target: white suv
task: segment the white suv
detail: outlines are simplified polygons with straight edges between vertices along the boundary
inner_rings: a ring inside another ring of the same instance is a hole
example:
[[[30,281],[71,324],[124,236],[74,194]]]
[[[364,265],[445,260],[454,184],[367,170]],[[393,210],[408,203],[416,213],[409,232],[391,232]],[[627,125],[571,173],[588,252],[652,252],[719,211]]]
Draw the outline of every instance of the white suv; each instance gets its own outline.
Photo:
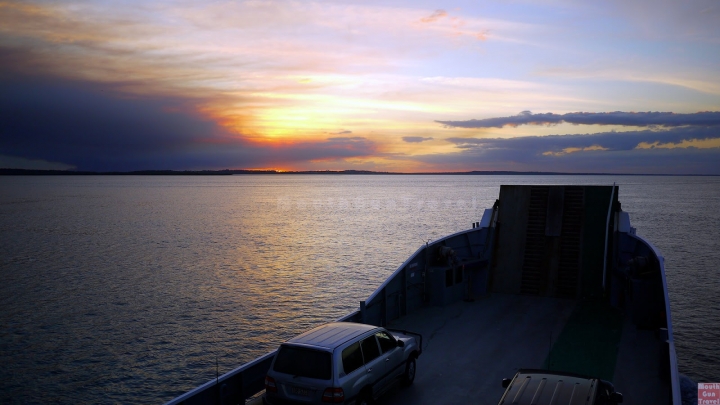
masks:
[[[414,381],[416,370],[416,360],[422,350],[422,336],[411,332],[390,330],[370,325],[340,322],[323,325],[287,341],[280,346],[265,379],[266,392],[263,399],[266,404],[276,405],[336,403],[357,405],[370,403],[388,389],[398,379],[408,386]]]

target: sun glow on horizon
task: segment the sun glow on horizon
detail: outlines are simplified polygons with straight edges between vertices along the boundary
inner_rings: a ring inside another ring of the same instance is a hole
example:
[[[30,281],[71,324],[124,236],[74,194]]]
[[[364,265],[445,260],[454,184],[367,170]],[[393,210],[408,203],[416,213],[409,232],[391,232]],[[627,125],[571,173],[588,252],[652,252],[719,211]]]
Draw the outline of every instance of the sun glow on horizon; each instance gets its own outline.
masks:
[[[698,5],[654,7],[648,3],[591,3],[564,8],[555,4],[515,3],[478,4],[461,0],[439,10],[403,0],[390,6],[364,3],[254,1],[189,3],[171,1],[109,6],[103,2],[71,0],[49,3],[34,1],[19,3],[0,0],[0,50],[4,56],[1,74],[30,77],[32,83],[65,83],[70,92],[85,86],[105,98],[164,106],[156,115],[129,114],[148,133],[122,161],[183,165],[214,165],[332,170],[438,171],[487,167],[506,168],[558,164],[583,155],[593,159],[611,159],[616,149],[589,143],[577,146],[556,142],[554,136],[583,136],[615,131],[638,134],[651,126],[548,124],[474,128],[446,127],[439,123],[509,117],[524,111],[561,114],[575,112],[669,111],[679,113],[720,110],[720,74],[714,67],[720,63],[720,29]],[[634,151],[684,154],[694,149],[713,154],[719,142],[709,134],[680,136],[684,129],[669,127],[665,138],[641,137]],[[82,167],[74,153],[54,156],[55,146],[39,154],[31,141],[26,150],[0,149],[0,153]],[[511,141],[522,138],[537,145],[531,154]],[[566,26],[567,18],[587,16],[589,24]],[[185,128],[172,126],[178,116],[189,117]],[[608,23],[617,29],[614,36],[606,36]],[[101,166],[108,158],[97,156],[92,163]],[[83,99],[67,98],[81,110]],[[627,12],[636,6],[654,13]],[[677,17],[693,11],[695,20]],[[680,34],[668,40],[668,27]],[[493,146],[492,150],[480,141],[494,139]],[[129,121],[124,117],[107,120],[111,123]],[[92,130],[99,134],[113,132],[101,128]],[[576,160],[578,171],[586,163]]]

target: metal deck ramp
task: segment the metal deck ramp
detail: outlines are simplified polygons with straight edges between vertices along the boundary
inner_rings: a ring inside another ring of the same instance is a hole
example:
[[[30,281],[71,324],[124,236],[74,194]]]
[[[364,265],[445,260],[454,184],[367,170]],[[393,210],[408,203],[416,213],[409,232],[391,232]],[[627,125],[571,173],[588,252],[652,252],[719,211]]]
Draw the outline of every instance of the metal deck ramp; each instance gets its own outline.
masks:
[[[606,219],[597,213],[607,212],[610,205],[618,200],[611,186],[503,186],[501,189],[497,232],[498,238],[498,247],[491,271],[491,287],[493,292],[566,298],[578,298],[602,295],[602,279],[605,248],[608,239]],[[612,251],[608,251],[608,256],[612,258]]]

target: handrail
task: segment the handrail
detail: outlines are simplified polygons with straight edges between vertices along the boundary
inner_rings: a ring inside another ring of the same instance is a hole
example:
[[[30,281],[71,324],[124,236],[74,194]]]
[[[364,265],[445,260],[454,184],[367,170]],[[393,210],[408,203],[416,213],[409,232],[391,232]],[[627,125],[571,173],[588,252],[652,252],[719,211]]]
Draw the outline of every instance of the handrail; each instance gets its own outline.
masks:
[[[174,405],[198,403],[205,403],[207,398],[214,394],[209,391],[218,386],[217,389],[230,380],[237,378],[242,382],[242,376],[252,367],[260,365],[264,362],[268,362],[269,369],[269,363],[275,355],[275,350],[244,364],[237,368],[221,376],[193,389],[190,391],[166,403],[165,405]],[[245,399],[257,393],[257,390],[246,397],[243,392],[241,395]]]
[[[245,400],[253,396],[262,391],[262,385],[257,382],[263,380],[277,351],[278,350],[274,350],[238,367],[223,375],[191,390],[169,401],[164,405],[182,405],[213,403],[224,403],[223,398],[214,398],[214,395],[221,396],[216,390],[221,390],[224,384],[232,381],[236,385],[240,385],[240,392],[235,396]],[[351,320],[359,315],[359,311],[354,311],[346,315],[337,319],[336,322],[342,322]],[[251,385],[246,391],[242,386],[244,385]],[[247,383],[249,379],[253,385]],[[250,370],[254,368],[258,370]],[[216,400],[209,400],[212,398]]]

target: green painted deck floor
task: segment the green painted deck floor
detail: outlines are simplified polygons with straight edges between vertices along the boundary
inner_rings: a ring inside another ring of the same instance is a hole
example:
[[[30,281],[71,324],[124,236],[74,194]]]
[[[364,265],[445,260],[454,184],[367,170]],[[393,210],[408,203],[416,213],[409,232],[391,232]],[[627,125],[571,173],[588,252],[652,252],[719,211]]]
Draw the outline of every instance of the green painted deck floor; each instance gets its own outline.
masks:
[[[601,302],[582,302],[578,303],[544,363],[544,367],[551,370],[569,372],[598,377],[609,381],[613,381],[619,345],[621,340],[623,324],[623,316],[621,312]]]

